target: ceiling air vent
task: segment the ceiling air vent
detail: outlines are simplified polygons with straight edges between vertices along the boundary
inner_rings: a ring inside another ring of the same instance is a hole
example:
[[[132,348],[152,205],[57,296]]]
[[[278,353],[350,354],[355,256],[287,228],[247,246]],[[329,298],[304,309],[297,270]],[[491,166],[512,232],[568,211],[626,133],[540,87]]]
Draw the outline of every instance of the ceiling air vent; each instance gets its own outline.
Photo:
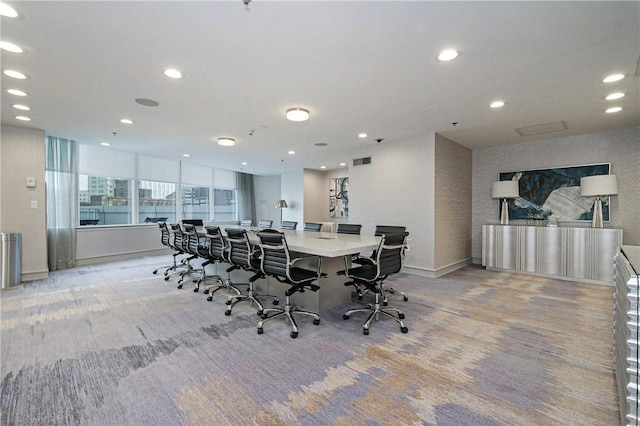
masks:
[[[358,166],[367,165],[371,164],[371,157],[365,157],[361,158],[353,159],[353,166]]]
[[[514,129],[523,137],[530,136],[560,131],[569,129],[565,121],[560,121],[544,124],[531,126]]]

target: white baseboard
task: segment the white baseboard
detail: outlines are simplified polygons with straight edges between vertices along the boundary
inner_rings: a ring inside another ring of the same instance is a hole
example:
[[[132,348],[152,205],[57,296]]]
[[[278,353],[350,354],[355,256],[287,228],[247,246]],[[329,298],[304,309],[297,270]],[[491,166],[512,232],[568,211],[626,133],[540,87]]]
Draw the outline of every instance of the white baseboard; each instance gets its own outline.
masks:
[[[419,267],[404,265],[402,272],[414,275],[421,276],[429,278],[437,278],[445,275],[462,268],[472,263],[472,258],[466,258],[437,269],[436,270]]]
[[[173,252],[171,250],[162,248],[164,249],[150,250],[137,252],[118,254],[79,259],[76,259],[75,266],[85,266],[97,264],[110,262],[114,261],[125,260],[138,257],[153,256],[164,254],[170,254]]]

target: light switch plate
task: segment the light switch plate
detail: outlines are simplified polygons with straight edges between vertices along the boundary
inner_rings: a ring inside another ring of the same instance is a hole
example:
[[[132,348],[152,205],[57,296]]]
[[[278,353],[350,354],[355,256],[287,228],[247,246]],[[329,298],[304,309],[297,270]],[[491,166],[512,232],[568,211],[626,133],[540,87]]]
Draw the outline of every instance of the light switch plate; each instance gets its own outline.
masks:
[[[35,188],[36,186],[36,178],[34,177],[27,177],[26,180],[26,186],[29,188]]]

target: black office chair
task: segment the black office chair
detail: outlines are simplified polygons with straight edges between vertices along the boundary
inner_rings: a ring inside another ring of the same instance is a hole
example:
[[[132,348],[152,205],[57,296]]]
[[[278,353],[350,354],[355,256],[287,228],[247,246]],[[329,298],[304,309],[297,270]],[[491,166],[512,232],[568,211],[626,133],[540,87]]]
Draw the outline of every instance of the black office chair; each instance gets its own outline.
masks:
[[[179,223],[169,225],[170,229],[170,232],[172,236],[171,241],[171,245],[176,252],[175,256],[183,255],[187,254],[186,247],[188,242]],[[187,258],[182,258],[179,264],[176,264],[176,268],[170,269],[165,271],[164,275],[164,280],[167,281],[172,277],[170,276],[177,274],[181,274],[187,267]]]
[[[228,259],[233,266],[226,270],[229,272],[236,269],[254,272],[254,274],[249,280],[247,294],[241,294],[230,296],[226,302],[228,306],[224,315],[230,315],[234,306],[238,303],[244,301],[255,302],[258,307],[257,315],[263,315],[264,307],[258,298],[273,298],[273,304],[278,305],[280,299],[274,295],[258,295],[254,289],[254,282],[261,278],[265,278],[265,274],[260,270],[260,261],[257,253],[251,246],[246,230],[242,229],[226,229],[227,236],[227,240],[229,247]]]
[[[338,223],[337,226],[336,233],[341,234],[347,234],[360,235],[362,226],[361,224],[354,224]]]
[[[402,333],[407,333],[408,329],[402,321],[405,317],[400,309],[393,307],[380,307],[380,296],[384,294],[384,280],[391,275],[401,271],[408,232],[403,234],[397,233],[383,235],[376,253],[375,259],[370,263],[353,268],[349,268],[345,260],[345,275],[351,280],[366,288],[375,294],[375,301],[366,308],[352,309],[344,313],[343,319],[349,319],[352,314],[358,312],[366,312],[370,313],[363,326],[363,333],[368,336],[370,324],[373,319],[379,320],[380,314],[392,318],[400,324]]]
[[[317,291],[320,287],[312,283],[321,277],[322,258],[318,256],[311,256],[317,259],[317,270],[310,270],[294,266],[296,262],[304,258],[291,258],[284,234],[277,232],[261,232],[257,234],[260,240],[260,269],[266,276],[274,277],[277,281],[291,285],[289,289],[285,291],[286,300],[284,308],[267,308],[263,310],[262,318],[257,327],[258,334],[262,334],[264,324],[274,318],[283,316],[291,323],[292,329],[289,336],[295,339],[298,335],[298,327],[293,314],[299,314],[313,317],[313,324],[318,325],[321,317],[316,313],[304,310],[290,304],[290,296],[298,292],[303,292],[307,290]],[[273,311],[273,315],[267,316]]]
[[[230,263],[228,256],[228,242],[222,233],[219,227],[215,226],[209,226],[205,227],[209,241],[209,252],[207,258],[213,261],[216,265],[224,263],[226,264]],[[214,293],[221,289],[232,290],[237,294],[241,294],[241,290],[232,283],[230,277],[230,272],[227,268],[227,279],[223,279],[220,275],[212,275],[211,277],[216,279],[216,284],[209,285],[205,287],[204,293],[209,295],[206,301],[212,301]]]
[[[190,225],[202,227],[204,224],[202,219],[183,219],[182,222],[183,225],[187,224]]]
[[[201,258],[201,251],[202,253],[201,245],[206,244],[205,240],[200,239],[204,237],[199,236],[195,226],[191,224],[183,224],[182,226],[183,250],[190,255],[186,260],[185,270],[181,273],[177,288],[180,289],[183,287],[183,282],[189,277],[194,274],[204,274],[204,267],[194,268],[191,261]],[[200,278],[196,278],[194,281],[196,285],[193,291],[198,293],[199,289]]]
[[[157,274],[161,270],[165,269],[164,275],[167,276],[170,271],[176,270],[178,266],[177,261],[177,256],[183,253],[175,248],[172,243],[172,235],[165,221],[158,223],[161,234],[161,243],[166,247],[172,250],[173,262],[171,265],[162,266],[157,268],[153,270],[153,275]]]
[[[406,232],[406,226],[401,226],[377,225],[375,229],[374,235],[379,236],[395,234],[402,234]],[[396,294],[396,292],[402,295],[405,302],[409,300],[407,294],[392,287],[385,286],[383,294],[383,305],[388,306],[388,300],[386,293]],[[377,256],[375,251],[368,257],[356,256],[351,259],[354,263],[363,265],[368,263]],[[358,299],[362,300],[363,296],[368,290],[366,287],[353,284],[356,289]]]
[[[253,225],[253,220],[249,219],[244,219],[246,220],[241,220],[241,226],[246,227],[252,227]]]
[[[206,274],[206,265],[217,264],[227,261],[224,255],[225,242],[218,226],[205,226],[205,235],[200,238],[201,243],[198,250],[199,257],[203,259],[201,277],[195,280],[198,290],[201,285],[205,285],[204,293],[208,294],[213,287],[225,287],[223,283],[224,281],[221,276],[217,274],[209,275]],[[214,278],[218,284],[212,285],[206,285],[207,278]]]
[[[305,222],[304,225],[303,230],[305,231],[320,232],[323,224],[319,223]]]
[[[297,221],[282,221],[281,224],[280,228],[284,230],[295,230],[297,227]]]
[[[273,224],[273,221],[271,220],[260,220],[258,224],[258,227],[262,229],[267,228],[271,228]]]

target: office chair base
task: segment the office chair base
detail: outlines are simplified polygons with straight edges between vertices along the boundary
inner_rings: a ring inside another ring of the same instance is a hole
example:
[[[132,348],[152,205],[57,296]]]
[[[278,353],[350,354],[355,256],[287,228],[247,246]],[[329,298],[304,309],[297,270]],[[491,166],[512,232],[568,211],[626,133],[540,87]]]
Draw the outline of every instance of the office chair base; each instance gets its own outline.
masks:
[[[407,294],[401,291],[397,290],[392,287],[384,287],[383,290],[383,296],[384,294],[383,301],[383,306],[388,306],[388,299],[386,295],[386,293],[396,294],[397,293],[403,296],[403,301],[407,302],[408,298]]]
[[[353,313],[360,312],[369,312],[369,315],[363,326],[363,334],[368,336],[370,325],[373,319],[379,320],[380,313],[381,314],[393,319],[398,322],[402,333],[407,333],[408,329],[402,320],[406,317],[400,309],[392,307],[381,308],[378,299],[374,304],[369,304],[367,308],[361,308],[349,310],[343,314],[343,319],[348,320]],[[376,300],[378,297],[378,293],[376,293]]]
[[[225,315],[230,315],[234,306],[239,303],[245,301],[249,301],[252,306],[254,302],[258,306],[257,315],[262,316],[264,311],[264,307],[262,303],[257,298],[274,298],[273,305],[279,305],[279,298],[274,295],[260,295],[256,294],[250,289],[248,294],[242,295],[229,296],[225,304],[228,306],[225,312]]]
[[[239,295],[243,294],[240,289],[239,289],[233,284],[229,281],[216,278],[221,283],[217,285],[209,285],[205,291],[207,291],[209,295],[207,298],[207,301],[212,301],[214,293],[222,289],[233,290]]]
[[[262,319],[258,324],[257,329],[257,334],[264,334],[263,326],[266,322],[278,317],[283,316],[291,323],[292,329],[290,333],[290,338],[296,338],[298,335],[298,327],[293,314],[300,314],[310,316],[313,318],[313,325],[319,325],[320,321],[320,316],[316,313],[300,309],[300,306],[290,306],[287,295],[287,302],[285,305],[284,309],[278,308],[267,308],[263,310]],[[275,312],[275,314],[268,316],[269,312]]]

